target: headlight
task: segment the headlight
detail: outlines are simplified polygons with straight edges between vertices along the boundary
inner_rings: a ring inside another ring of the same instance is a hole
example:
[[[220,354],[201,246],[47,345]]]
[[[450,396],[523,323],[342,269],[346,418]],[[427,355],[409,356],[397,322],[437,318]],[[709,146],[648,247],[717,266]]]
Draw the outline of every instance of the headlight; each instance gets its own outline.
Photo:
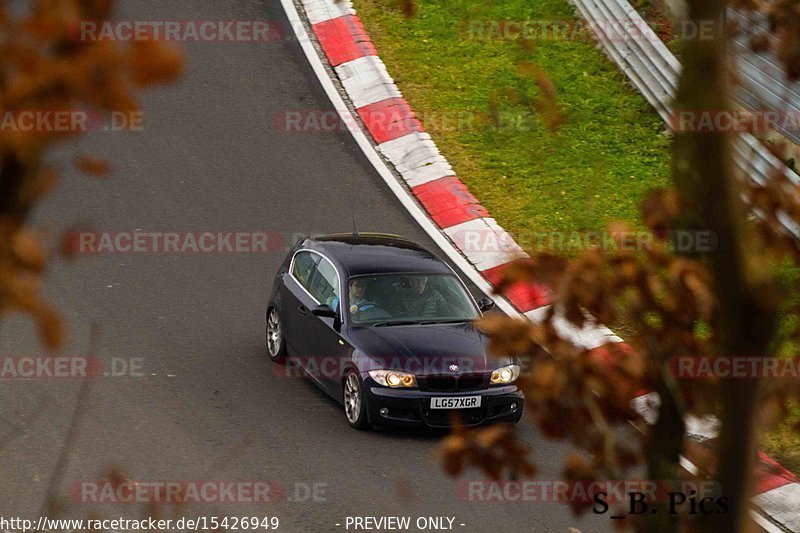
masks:
[[[416,385],[415,375],[396,371],[378,370],[373,370],[368,372],[371,378],[381,385],[396,388],[408,388],[417,386]]]
[[[520,373],[520,366],[513,364],[502,367],[493,371],[491,377],[491,384],[505,384],[510,383],[516,380]]]

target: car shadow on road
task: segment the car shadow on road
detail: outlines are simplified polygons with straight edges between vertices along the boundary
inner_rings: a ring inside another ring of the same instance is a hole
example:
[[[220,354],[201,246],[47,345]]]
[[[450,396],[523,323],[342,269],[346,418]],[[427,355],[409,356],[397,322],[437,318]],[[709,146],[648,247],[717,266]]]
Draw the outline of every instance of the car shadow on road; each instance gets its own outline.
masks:
[[[377,425],[372,428],[364,431],[372,436],[390,439],[405,438],[411,438],[417,440],[424,440],[433,441],[442,439],[451,432],[448,428],[405,427],[385,425]],[[299,378],[295,381],[302,383],[303,389],[316,398],[324,402],[332,408],[332,423],[340,423],[345,427],[347,424],[342,405],[314,384],[312,380],[308,378]],[[358,433],[359,430],[352,429],[353,433]]]
[[[377,425],[370,430],[366,430],[371,436],[386,439],[410,439],[433,442],[440,440],[452,432],[449,428],[408,427],[385,425]],[[301,390],[310,395],[316,400],[322,402],[331,408],[332,423],[341,423],[343,427],[347,425],[342,405],[314,384],[309,377],[292,376],[291,382],[302,383],[302,388],[297,389],[299,395]],[[285,379],[286,375],[282,372],[286,361],[276,363],[266,360],[265,363],[270,379]],[[263,360],[266,359],[262,352],[254,354]],[[353,428],[353,432],[359,432]]]

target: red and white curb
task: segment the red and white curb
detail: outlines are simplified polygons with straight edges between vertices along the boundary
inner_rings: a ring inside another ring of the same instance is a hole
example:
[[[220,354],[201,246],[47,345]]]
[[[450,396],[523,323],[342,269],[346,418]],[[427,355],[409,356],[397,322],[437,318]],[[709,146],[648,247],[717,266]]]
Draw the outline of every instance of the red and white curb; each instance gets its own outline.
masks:
[[[481,289],[488,292],[501,279],[503,270],[513,259],[529,257],[512,238],[489,214],[458,177],[399,91],[348,0],[296,0],[280,0],[307,58],[334,106],[362,150],[392,191],[448,257]],[[770,531],[800,531],[799,501],[800,485],[796,477],[782,469],[776,470],[773,462],[764,456],[761,463],[759,485],[763,490],[752,501],[767,517],[757,517],[761,526]],[[589,321],[581,328],[557,317],[555,326],[565,338],[600,358],[609,359],[610,354],[631,349],[607,327]],[[543,285],[517,284],[497,300],[498,306],[511,316],[523,316],[537,322],[546,312],[551,300],[550,290]],[[634,400],[634,405],[648,418],[658,406],[658,398],[651,392]],[[693,434],[712,440],[713,430],[706,421],[696,421],[688,426]],[[687,470],[696,471],[697,467],[684,458],[682,464]],[[304,12],[313,37],[309,33],[297,7]],[[360,123],[352,118],[354,114],[360,118]]]

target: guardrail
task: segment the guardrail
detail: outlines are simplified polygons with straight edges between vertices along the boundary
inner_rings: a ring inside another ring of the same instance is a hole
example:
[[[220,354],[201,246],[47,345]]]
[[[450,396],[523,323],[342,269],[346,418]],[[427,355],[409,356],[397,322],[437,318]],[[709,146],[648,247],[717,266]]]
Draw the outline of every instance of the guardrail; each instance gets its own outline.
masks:
[[[680,62],[652,30],[632,5],[626,0],[570,0],[588,23],[604,50],[667,123],[671,123],[673,105],[681,68]],[[800,185],[800,177],[764,147],[762,143],[749,133],[739,133],[733,144],[738,177],[743,180],[749,179],[762,186],[769,178],[777,173],[783,176],[787,185]],[[779,219],[785,231],[800,241],[800,225],[781,212]],[[762,215],[754,209],[755,216]]]
[[[752,110],[774,110],[792,114],[792,118],[796,120],[800,113],[800,81],[789,82],[774,53],[756,54],[749,47],[749,41],[754,32],[748,31],[740,31],[734,41],[736,64],[740,77],[740,82],[736,92],[736,98],[746,108]],[[769,22],[763,14],[755,14],[747,16],[741,12],[729,8],[728,19],[738,24],[743,29],[752,28],[755,32],[770,34]],[[776,128],[782,135],[796,144],[800,145],[800,129],[782,127],[781,120]]]

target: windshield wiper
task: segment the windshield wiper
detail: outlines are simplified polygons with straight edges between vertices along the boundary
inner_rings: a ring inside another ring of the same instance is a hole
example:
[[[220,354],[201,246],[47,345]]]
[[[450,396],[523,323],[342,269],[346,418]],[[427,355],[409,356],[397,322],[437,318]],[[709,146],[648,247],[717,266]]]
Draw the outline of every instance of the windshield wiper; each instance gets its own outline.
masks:
[[[432,320],[422,321],[418,323],[422,325],[439,324],[443,324],[464,323],[470,321],[470,319],[446,319],[442,320]]]
[[[379,322],[372,324],[373,327],[378,327],[402,325],[422,325],[445,324],[462,323],[469,322],[469,319],[444,319],[442,320],[423,320],[419,321],[409,320],[398,320]]]
[[[417,325],[422,323],[418,321],[406,320],[397,320],[393,321],[378,322],[373,324],[373,327],[393,326],[400,325]]]

